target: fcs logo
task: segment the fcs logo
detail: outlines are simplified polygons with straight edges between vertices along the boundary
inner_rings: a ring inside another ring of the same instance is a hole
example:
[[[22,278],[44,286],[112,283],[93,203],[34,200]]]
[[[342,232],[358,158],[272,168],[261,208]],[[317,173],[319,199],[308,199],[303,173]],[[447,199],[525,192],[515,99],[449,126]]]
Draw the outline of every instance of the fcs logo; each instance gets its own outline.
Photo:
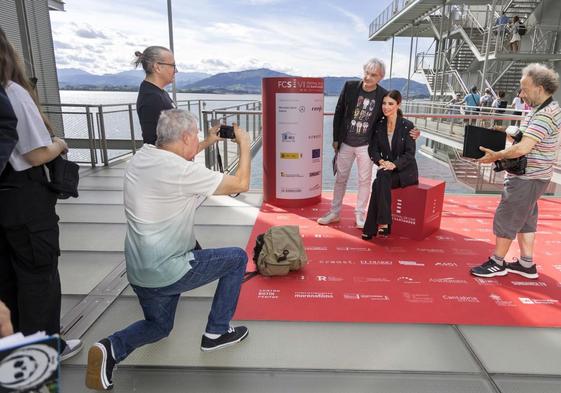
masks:
[[[295,88],[297,84],[296,85],[296,80],[282,80],[277,82],[277,87],[284,88]]]

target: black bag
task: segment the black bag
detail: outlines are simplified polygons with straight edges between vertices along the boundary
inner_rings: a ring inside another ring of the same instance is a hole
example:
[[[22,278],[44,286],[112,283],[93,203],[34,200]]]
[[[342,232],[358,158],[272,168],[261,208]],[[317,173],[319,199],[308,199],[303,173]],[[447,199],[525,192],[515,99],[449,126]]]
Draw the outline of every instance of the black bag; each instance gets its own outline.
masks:
[[[525,35],[527,30],[525,25],[521,22],[519,22],[518,30],[518,34],[521,36]]]
[[[50,180],[47,185],[50,190],[56,193],[58,199],[66,199],[70,197],[78,197],[79,167],[76,163],[66,160],[61,156],[59,156],[47,164],[45,164],[49,173],[49,178]]]

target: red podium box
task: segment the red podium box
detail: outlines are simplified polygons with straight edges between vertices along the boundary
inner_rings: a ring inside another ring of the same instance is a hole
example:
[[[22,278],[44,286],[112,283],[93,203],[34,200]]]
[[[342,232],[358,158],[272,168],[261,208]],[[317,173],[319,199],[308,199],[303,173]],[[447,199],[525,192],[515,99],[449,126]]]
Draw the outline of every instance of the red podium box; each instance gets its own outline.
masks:
[[[397,188],[392,190],[392,234],[403,236],[416,240],[422,240],[440,228],[445,188],[445,181],[423,178],[419,178],[419,184],[402,188]]]

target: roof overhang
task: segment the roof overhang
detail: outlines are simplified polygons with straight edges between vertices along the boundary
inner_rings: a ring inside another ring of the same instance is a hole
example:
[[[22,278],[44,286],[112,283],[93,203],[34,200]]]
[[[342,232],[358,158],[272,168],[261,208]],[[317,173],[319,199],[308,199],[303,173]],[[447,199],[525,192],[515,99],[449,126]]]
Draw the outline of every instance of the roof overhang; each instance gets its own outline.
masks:
[[[48,6],[50,11],[65,11],[64,6],[64,1],[60,0],[48,0]]]

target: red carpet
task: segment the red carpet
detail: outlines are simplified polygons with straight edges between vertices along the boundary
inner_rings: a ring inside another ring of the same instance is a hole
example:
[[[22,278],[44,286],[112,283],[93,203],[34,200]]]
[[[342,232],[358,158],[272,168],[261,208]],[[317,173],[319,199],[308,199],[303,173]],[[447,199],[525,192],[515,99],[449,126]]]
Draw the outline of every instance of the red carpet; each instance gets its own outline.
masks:
[[[415,241],[394,236],[367,242],[360,239],[360,230],[354,228],[354,195],[349,195],[345,200],[341,222],[331,226],[320,226],[314,221],[329,210],[331,200],[324,198],[321,204],[309,207],[285,209],[263,204],[246,251],[251,257],[256,235],[273,225],[299,224],[310,263],[301,271],[282,277],[269,278],[257,276],[244,284],[235,318],[241,320],[260,320],[342,322],[410,323],[497,325],[542,327],[561,327],[561,199],[552,198],[539,201],[540,215],[534,258],[538,264],[539,280],[529,280],[514,274],[490,279],[475,278],[469,274],[469,268],[486,261],[493,250],[492,218],[499,196],[462,196],[446,195],[441,228],[423,241]],[[506,260],[518,257],[519,249],[515,241]],[[254,264],[250,261],[247,270],[254,270]]]

